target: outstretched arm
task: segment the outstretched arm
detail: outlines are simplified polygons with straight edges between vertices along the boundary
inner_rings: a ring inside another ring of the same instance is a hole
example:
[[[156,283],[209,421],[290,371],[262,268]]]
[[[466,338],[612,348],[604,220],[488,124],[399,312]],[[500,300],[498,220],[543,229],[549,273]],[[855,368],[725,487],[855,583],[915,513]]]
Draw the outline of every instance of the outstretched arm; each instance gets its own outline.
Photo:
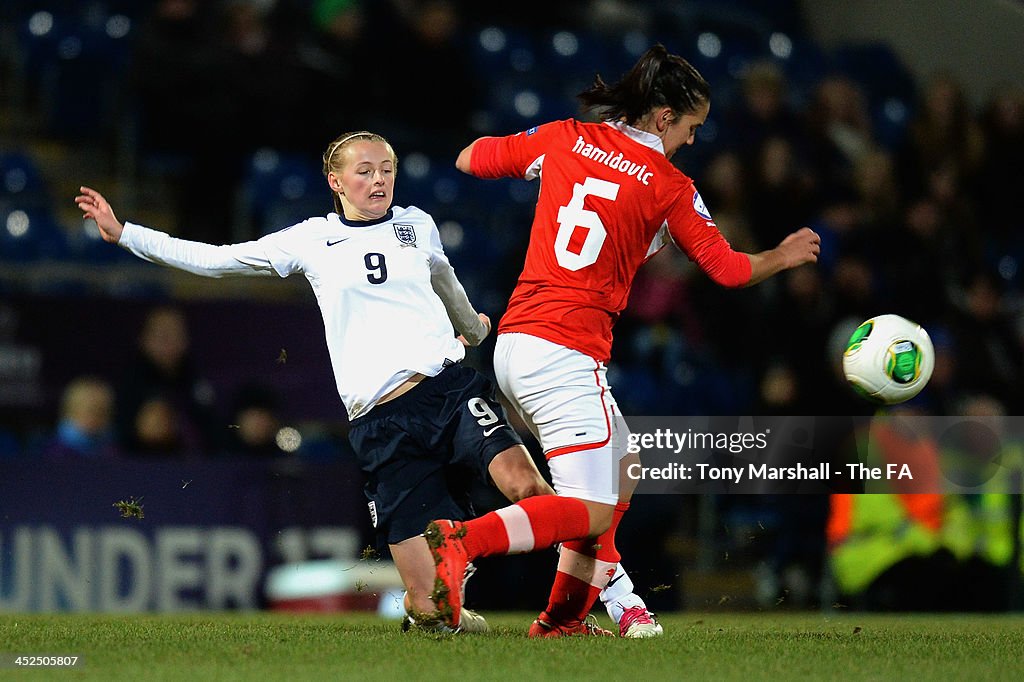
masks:
[[[431,283],[432,287],[442,301],[451,320],[456,329],[462,334],[458,339],[468,346],[478,346],[491,331],[491,324],[489,318],[485,314],[476,312],[469,300],[463,287],[457,278],[452,267],[448,265],[439,269],[431,275]]]
[[[479,140],[485,138],[479,138],[471,143],[461,151],[456,160],[456,168],[464,173],[471,174],[471,160],[473,149]]]
[[[110,205],[99,192],[83,186],[75,200],[85,217],[95,220],[105,242],[118,244],[144,260],[209,277],[220,277],[232,275],[278,275],[260,242],[249,242],[220,246],[174,238],[165,233],[129,223],[123,224],[117,219]]]
[[[755,254],[748,254],[751,265],[751,276],[747,286],[757,284],[780,272],[808,263],[817,262],[820,251],[820,237],[810,228],[805,227],[790,234],[775,248]]]

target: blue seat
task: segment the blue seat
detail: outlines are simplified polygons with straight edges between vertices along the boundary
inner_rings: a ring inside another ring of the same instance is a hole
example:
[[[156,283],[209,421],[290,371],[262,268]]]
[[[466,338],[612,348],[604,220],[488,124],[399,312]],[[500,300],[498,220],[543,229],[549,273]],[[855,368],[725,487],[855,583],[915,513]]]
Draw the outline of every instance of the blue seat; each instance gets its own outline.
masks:
[[[595,74],[600,74],[606,80],[617,78],[624,66],[618,63],[616,45],[610,40],[598,34],[585,31],[560,30],[547,32],[538,38],[536,82],[545,84],[546,89],[560,88],[563,92],[567,92],[570,98],[593,82]]]
[[[66,241],[68,257],[72,261],[91,265],[136,264],[141,262],[132,254],[124,249],[108,243],[103,240],[94,221],[81,220],[66,234]]]
[[[510,134],[528,129],[541,123],[573,117],[577,115],[577,104],[572,93],[550,88],[537,80],[519,75],[509,75],[494,81],[487,94],[487,109],[492,119],[494,129],[491,134]]]
[[[0,205],[35,206],[44,206],[48,204],[48,192],[46,183],[39,168],[31,156],[19,151],[0,152]]]
[[[247,230],[254,238],[289,226],[312,216],[323,215],[331,211],[330,193],[320,169],[304,157],[285,154],[271,148],[264,148],[254,153],[248,162],[241,192],[239,212]]]
[[[0,260],[8,262],[28,262],[42,260],[58,260],[67,258],[69,251],[65,233],[47,210],[36,208],[9,207],[0,210]]]
[[[25,18],[18,31],[19,44],[23,58],[21,64],[27,81],[33,89],[43,128],[52,135],[64,138],[95,136],[97,132],[113,132],[117,125],[117,98],[130,55],[130,41],[131,22],[124,16],[105,17],[100,14],[87,14],[87,21],[73,15],[38,11]]]
[[[528,74],[534,72],[537,65],[537,48],[530,33],[521,30],[505,27],[490,26],[481,28],[472,35],[467,42],[473,68],[479,78],[485,83],[497,76],[511,73]]]
[[[451,164],[451,159],[442,160],[433,158],[424,152],[413,149],[400,157],[395,189],[395,204],[402,207],[415,206],[428,211],[427,207],[433,205],[432,174],[435,168],[444,163]]]
[[[414,151],[400,159],[395,191],[395,204],[401,206],[415,206],[431,214],[438,223],[446,219],[460,219],[478,210],[481,205],[477,193],[480,189],[480,181],[458,171],[450,157],[433,157]]]
[[[788,56],[772,53],[772,60],[781,67],[787,79],[790,93],[790,104],[797,109],[805,108],[813,99],[815,89],[826,76],[834,71],[832,56],[812,41],[796,36],[788,36],[790,40],[790,48]]]
[[[871,102],[876,103],[890,97],[912,99],[915,92],[914,80],[892,48],[883,43],[861,43],[842,46],[834,50],[833,59],[835,69],[861,84]]]

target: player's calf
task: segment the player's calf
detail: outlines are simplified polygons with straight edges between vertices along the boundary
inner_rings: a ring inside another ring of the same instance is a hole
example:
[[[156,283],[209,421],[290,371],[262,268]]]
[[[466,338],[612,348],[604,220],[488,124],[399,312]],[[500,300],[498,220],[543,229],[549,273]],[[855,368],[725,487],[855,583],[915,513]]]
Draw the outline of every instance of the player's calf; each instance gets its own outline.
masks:
[[[442,620],[451,627],[458,627],[461,613],[463,583],[468,562],[467,552],[462,539],[465,534],[464,524],[447,520],[440,520],[429,523],[424,533],[427,542],[435,562],[436,572],[435,584],[431,598]]]

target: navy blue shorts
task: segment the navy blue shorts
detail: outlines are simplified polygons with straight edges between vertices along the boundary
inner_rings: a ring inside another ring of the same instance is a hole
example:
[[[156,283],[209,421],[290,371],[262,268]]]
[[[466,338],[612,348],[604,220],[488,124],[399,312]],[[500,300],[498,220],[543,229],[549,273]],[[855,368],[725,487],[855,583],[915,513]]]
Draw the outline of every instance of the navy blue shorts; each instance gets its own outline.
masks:
[[[420,534],[432,519],[465,519],[474,516],[467,491],[473,478],[489,482],[488,466],[498,453],[523,442],[508,422],[503,409],[497,400],[495,384],[475,370],[456,364],[443,370],[439,375],[429,378],[399,397],[375,407],[367,414],[352,421],[349,437],[367,481],[365,488],[371,519],[380,541],[393,544]]]

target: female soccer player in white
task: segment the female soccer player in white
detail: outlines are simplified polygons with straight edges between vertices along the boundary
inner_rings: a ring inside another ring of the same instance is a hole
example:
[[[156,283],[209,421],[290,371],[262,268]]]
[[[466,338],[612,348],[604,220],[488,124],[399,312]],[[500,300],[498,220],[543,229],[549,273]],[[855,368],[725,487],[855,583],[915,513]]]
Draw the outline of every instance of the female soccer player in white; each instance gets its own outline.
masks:
[[[429,596],[434,584],[434,563],[421,532],[430,519],[450,514],[458,518],[470,513],[448,488],[445,475],[450,465],[461,465],[492,481],[511,500],[552,493],[513,429],[508,425],[490,380],[461,364],[467,345],[478,345],[490,331],[489,318],[474,311],[443,250],[433,218],[417,208],[391,207],[398,159],[385,138],[367,131],[342,135],[331,143],[323,157],[323,169],[334,198],[335,213],[310,219],[254,241],[221,246],[182,240],[139,225],[119,222],[102,194],[83,186],[75,200],[87,218],[95,219],[105,241],[117,244],[146,260],[209,277],[240,275],[285,277],[300,272],[309,280],[320,307],[337,386],[351,421],[350,439],[367,478],[366,491],[371,518],[381,540],[387,542],[407,590],[407,611],[429,617],[434,609]],[[482,618],[471,612],[447,625],[467,632],[485,627]],[[455,338],[453,323],[464,336]]]
[[[793,232],[775,248],[755,255],[734,251],[721,234],[691,180],[669,161],[677,150],[692,143],[709,110],[710,87],[689,63],[658,45],[649,50],[618,83],[609,86],[599,78],[579,97],[586,108],[600,111],[604,123],[586,123],[571,119],[546,124],[512,136],[478,139],[460,153],[456,166],[479,178],[517,177],[542,180],[524,267],[499,328],[494,363],[499,386],[536,435],[547,457],[558,496],[541,510],[514,505],[465,523],[440,520],[428,525],[427,534],[443,586],[434,593],[441,615],[458,614],[462,564],[479,556],[529,551],[562,541],[558,569],[547,608],[532,625],[529,635],[608,634],[585,621],[599,590],[622,636],[652,636],[661,631],[619,566],[613,535],[633,489],[624,480],[616,493],[612,473],[639,459],[615,445],[617,408],[606,379],[614,323],[625,306],[636,270],[662,247],[672,242],[720,286],[739,287],[755,284],[781,271],[818,260],[820,239],[809,227]]]

